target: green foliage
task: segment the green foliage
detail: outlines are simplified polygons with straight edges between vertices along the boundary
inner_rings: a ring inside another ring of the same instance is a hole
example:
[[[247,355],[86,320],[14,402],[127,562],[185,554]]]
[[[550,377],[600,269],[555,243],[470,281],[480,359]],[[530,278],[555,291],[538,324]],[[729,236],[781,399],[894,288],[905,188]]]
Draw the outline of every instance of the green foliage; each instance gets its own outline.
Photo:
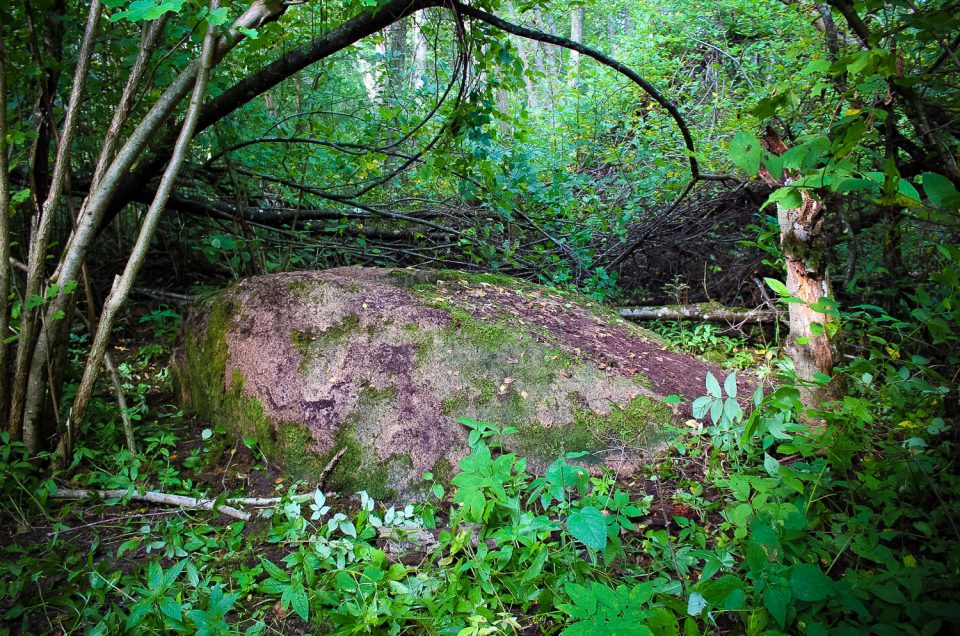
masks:
[[[705,394],[688,405],[693,418],[667,435],[665,452],[627,481],[568,452],[535,475],[522,457],[502,451],[501,439],[516,431],[466,419],[470,451],[449,483],[431,475],[433,499],[399,507],[373,501],[366,493],[334,495],[282,482],[278,501],[247,524],[203,512],[136,508],[123,498],[96,506],[52,498],[64,485],[220,497],[241,493],[225,486],[233,451],[253,444],[229,439],[214,421],[194,435],[178,409],[151,403],[165,377],[155,364],[177,329],[179,314],[163,307],[139,319],[155,339],[118,367],[141,452],[125,449],[113,401],[97,399],[68,471],[50,476],[22,444],[0,432],[0,528],[7,539],[0,558],[0,631],[84,633],[436,633],[466,636],[526,630],[551,634],[734,633],[936,634],[957,632],[960,557],[956,379],[960,356],[960,251],[955,245],[958,192],[937,152],[938,139],[955,158],[956,59],[939,57],[958,31],[954,3],[849,2],[867,20],[869,48],[841,24],[840,48],[829,56],[802,3],[726,1],[636,3],[586,4],[587,24],[613,19],[587,39],[638,69],[680,103],[698,140],[703,167],[791,176],[767,201],[791,207],[806,189],[824,198],[831,256],[847,264],[842,301],[818,304],[841,348],[836,400],[806,414],[787,359],[766,357],[781,372],[768,393],[738,394],[735,376],[706,377]],[[661,111],[593,66],[561,54],[544,73],[521,58],[531,53],[494,31],[438,21],[423,25],[424,40],[438,43],[422,82],[372,94],[356,75],[390,76],[390,55],[381,34],[326,60],[310,81],[286,82],[200,135],[191,148],[190,196],[219,203],[259,200],[263,211],[322,210],[318,219],[276,225],[189,223],[168,214],[166,238],[176,237],[182,253],[223,277],[347,263],[388,265],[439,261],[476,269],[517,272],[604,299],[617,295],[620,280],[603,265],[639,221],[660,227],[648,205],[665,201],[687,180],[676,134]],[[109,25],[96,56],[71,170],[84,185],[111,116],[145,21],[167,15],[169,31],[151,69],[150,85],[162,91],[195,55],[202,21],[225,26],[241,5],[208,12],[202,3],[173,0],[109,0]],[[42,127],[33,116],[46,72],[33,56],[24,8],[14,3],[1,9],[7,42],[12,173],[35,179],[29,157]],[[282,34],[283,51],[332,30],[376,1],[304,5],[287,21],[255,31],[214,74],[215,95],[270,61]],[[678,322],[657,327],[671,343],[742,370],[757,364],[749,339],[720,333],[714,326]],[[470,49],[477,71],[458,99],[437,105],[436,97],[458,74],[439,51]],[[789,126],[790,149],[781,156],[765,151],[754,133],[772,122]],[[67,290],[52,287],[28,298],[13,298],[10,342],[16,341],[22,307],[37,309]],[[74,333],[68,351],[66,404],[88,345],[86,334]],[[536,9],[568,28],[568,3],[519,4],[521,22]],[[755,243],[777,266],[779,231],[767,215]],[[453,233],[386,215],[395,209],[460,223]],[[72,13],[48,21],[66,29],[56,41],[75,43],[83,21]],[[388,176],[409,155],[408,169],[351,203],[343,194]],[[23,219],[33,192],[14,191],[11,219]],[[775,273],[766,282],[782,301],[796,301]],[[135,102],[132,123],[151,106],[145,93]],[[456,209],[425,209],[424,201],[455,202]],[[50,104],[66,104],[64,87],[56,86]],[[670,291],[678,297],[690,291],[678,277]],[[926,134],[918,110],[935,119]]]
[[[846,397],[820,411],[828,426],[812,431],[798,424],[798,391],[788,378],[769,395],[756,394],[750,415],[743,413],[734,375],[706,378],[706,394],[692,404],[698,425],[673,432],[668,454],[645,471],[657,494],[628,491],[609,473],[594,474],[574,463],[583,453],[571,453],[548,466],[541,478],[529,475],[525,461],[501,450],[501,439],[515,431],[465,419],[471,452],[460,464],[450,497],[438,483],[433,490],[438,500],[397,507],[379,506],[364,492],[352,503],[290,486],[276,505],[262,512],[261,531],[240,522],[211,527],[202,516],[178,516],[164,523],[129,522],[121,535],[129,538],[100,549],[106,560],[70,547],[70,506],[52,506],[53,480],[42,480],[20,445],[3,438],[2,459],[5,511],[24,526],[49,517],[57,529],[51,545],[14,542],[4,548],[5,587],[0,592],[6,621],[32,621],[37,615],[73,608],[63,630],[207,633],[257,633],[278,628],[277,614],[239,600],[251,595],[272,600],[281,612],[331,632],[424,630],[465,634],[491,633],[535,624],[548,633],[578,634],[635,633],[667,634],[724,628],[754,634],[767,630],[857,633],[881,626],[892,631],[931,634],[960,622],[951,599],[958,582],[954,500],[960,493],[945,407],[950,381],[911,350],[934,338],[940,347],[957,341],[956,286],[916,290],[913,323],[899,322],[875,307],[862,306],[841,313],[847,334],[864,345],[838,372],[849,387]],[[75,464],[82,485],[136,490],[150,486],[199,495],[196,483],[168,463],[177,441],[162,420],[146,423],[144,454],[134,457],[116,447],[78,449]],[[48,589],[41,600],[29,592],[34,574],[66,580],[67,588]],[[957,249],[943,249],[939,279],[952,281],[960,264]],[[397,551],[426,548],[431,556],[410,566],[396,560]],[[673,509],[667,528],[650,522]],[[69,581],[89,581],[82,595]],[[216,434],[200,435],[211,445]]]
[[[722,364],[725,369],[742,369],[755,368],[763,359],[766,348],[754,348],[745,334],[729,334],[710,323],[699,321],[655,321],[649,325],[653,331],[668,341],[671,345],[679,350],[698,355],[711,362]]]

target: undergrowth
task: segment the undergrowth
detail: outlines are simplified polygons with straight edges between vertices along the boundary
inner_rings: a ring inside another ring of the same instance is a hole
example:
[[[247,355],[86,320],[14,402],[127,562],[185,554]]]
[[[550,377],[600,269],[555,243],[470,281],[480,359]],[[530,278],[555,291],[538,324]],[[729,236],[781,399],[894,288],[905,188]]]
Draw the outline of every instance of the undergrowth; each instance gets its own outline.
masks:
[[[528,472],[525,459],[502,450],[501,440],[515,431],[465,419],[471,448],[448,489],[437,481],[430,500],[400,507],[383,506],[364,493],[340,497],[276,477],[278,501],[245,522],[205,511],[152,508],[128,500],[65,502],[54,497],[64,487],[154,490],[225,500],[236,488],[202,479],[203,472],[231,460],[239,447],[209,428],[198,435],[177,417],[143,417],[138,424],[142,452],[130,454],[106,416],[64,473],[46,477],[21,445],[4,436],[0,447],[3,529],[10,534],[2,549],[0,603],[6,633],[355,633],[484,635],[497,633],[628,634],[939,634],[960,629],[960,555],[956,431],[949,417],[957,387],[921,349],[956,346],[956,298],[920,289],[912,322],[901,322],[876,307],[860,306],[842,314],[851,352],[833,380],[844,387],[844,396],[815,414],[825,425],[804,427],[799,389],[787,369],[775,391],[737,396],[734,378],[707,378],[705,395],[692,403],[693,418],[668,430],[668,448],[640,474],[619,481],[611,471],[586,472],[573,453],[557,459],[541,477]],[[273,476],[253,447],[251,470]]]

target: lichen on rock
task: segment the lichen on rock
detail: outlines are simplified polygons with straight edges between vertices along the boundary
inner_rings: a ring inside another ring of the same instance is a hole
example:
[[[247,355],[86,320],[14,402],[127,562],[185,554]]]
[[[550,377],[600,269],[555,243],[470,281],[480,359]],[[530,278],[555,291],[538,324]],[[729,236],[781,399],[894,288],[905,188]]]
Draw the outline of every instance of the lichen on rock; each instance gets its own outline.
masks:
[[[453,272],[343,268],[317,272],[284,273],[246,279],[195,307],[186,321],[177,370],[185,401],[202,416],[260,444],[267,456],[297,478],[314,478],[340,449],[346,450],[327,480],[327,487],[347,492],[364,489],[383,499],[410,499],[424,491],[423,472],[447,476],[468,451],[465,429],[456,422],[461,416],[521,430],[506,441],[509,448],[529,457],[531,470],[541,469],[565,451],[588,451],[587,462],[604,462],[625,473],[636,469],[657,439],[656,429],[674,415],[661,399],[669,393],[697,396],[708,367],[702,361],[665,350],[644,332],[605,313],[589,301],[502,276],[471,276]]]

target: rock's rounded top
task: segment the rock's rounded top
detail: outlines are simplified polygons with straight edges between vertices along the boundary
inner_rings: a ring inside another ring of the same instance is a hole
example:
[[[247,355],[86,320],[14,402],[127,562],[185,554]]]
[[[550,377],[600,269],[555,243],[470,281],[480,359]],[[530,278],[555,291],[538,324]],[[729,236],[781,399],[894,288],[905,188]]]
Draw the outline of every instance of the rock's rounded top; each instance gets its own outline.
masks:
[[[241,436],[256,438],[274,459],[306,478],[342,447],[348,450],[331,476],[331,486],[369,489],[382,496],[409,497],[416,493],[426,470],[445,476],[468,451],[465,428],[456,422],[462,417],[520,429],[504,441],[508,448],[529,456],[532,468],[541,468],[564,452],[582,451],[622,472],[635,469],[652,443],[657,425],[671,418],[662,396],[679,393],[690,399],[701,394],[708,365],[696,358],[669,351],[656,338],[589,300],[507,277],[415,270],[349,267],[322,271],[282,273],[245,279],[203,304],[185,324],[185,353],[180,374],[185,394],[202,415],[225,424]]]

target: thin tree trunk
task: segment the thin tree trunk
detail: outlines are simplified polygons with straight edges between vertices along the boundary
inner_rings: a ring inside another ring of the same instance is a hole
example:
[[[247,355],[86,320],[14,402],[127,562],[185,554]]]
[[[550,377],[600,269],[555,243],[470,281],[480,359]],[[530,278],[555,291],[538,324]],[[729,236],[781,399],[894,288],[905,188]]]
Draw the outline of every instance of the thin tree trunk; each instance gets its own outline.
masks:
[[[406,18],[393,23],[388,30],[389,35],[387,52],[388,68],[387,79],[389,98],[395,102],[400,99],[403,89],[408,83],[409,72],[408,63],[409,52],[408,31],[408,23]]]
[[[100,0],[93,0],[90,6],[71,91],[70,99],[58,145],[49,191],[41,209],[40,218],[31,237],[21,326],[13,388],[10,421],[12,435],[15,439],[21,436],[31,452],[37,450],[39,442],[35,425],[23,421],[25,391],[33,348],[37,323],[35,315],[42,312],[38,307],[36,311],[29,308],[29,301],[39,294],[43,277],[50,234],[69,170],[69,159],[71,144],[77,125],[82,95],[88,73],[102,10]]]
[[[215,54],[215,27],[208,23],[193,93],[170,161],[161,179],[159,188],[144,218],[142,227],[122,275],[115,280],[113,287],[105,303],[86,364],[81,382],[65,427],[61,434],[57,454],[61,463],[71,455],[74,434],[82,425],[85,414],[109,341],[115,316],[126,300],[142,264],[181,167],[185,159],[196,128]],[[210,5],[211,12],[217,8],[217,0],[211,0]]]
[[[36,137],[31,149],[29,176],[32,203],[38,212],[48,192],[50,181],[49,149],[55,133],[55,124],[53,114],[54,102],[61,71],[60,59],[63,51],[64,30],[66,6],[65,0],[57,0],[44,8],[42,21],[38,19],[30,1],[25,0],[23,4],[26,25],[29,31],[30,46],[37,65],[43,72],[38,83],[39,92],[32,117],[36,120]],[[28,216],[24,222],[31,221]]]
[[[833,298],[833,293],[826,270],[826,244],[822,217],[823,205],[813,194],[802,190],[803,203],[800,207],[788,209],[778,204],[778,219],[781,231],[781,243],[787,271],[786,284],[788,292],[804,303],[789,302],[789,335],[786,350],[793,361],[797,378],[812,385],[801,390],[802,401],[808,409],[819,409],[825,401],[833,400],[833,392],[816,377],[833,375],[834,355],[830,337],[826,329],[834,318],[810,308],[825,298]],[[813,324],[818,324],[822,327],[815,332]]]
[[[195,84],[199,63],[195,61],[188,66],[167,88],[150,109],[117,153],[96,189],[90,192],[84,204],[84,212],[61,257],[54,279],[61,290],[66,282],[76,280],[91,245],[98,232],[101,221],[117,190],[131,169],[176,107]],[[33,425],[39,415],[46,387],[45,370],[49,350],[57,350],[58,338],[41,329],[31,358],[23,403],[23,426]],[[225,37],[219,38],[214,57],[218,62],[244,38],[239,29],[256,29],[279,18],[288,5],[268,3],[257,0],[237,19]],[[45,315],[48,323],[65,310],[72,295],[61,293],[48,304]]]
[[[90,190],[96,188],[114,157],[114,152],[121,132],[127,120],[136,95],[149,64],[152,54],[158,43],[163,32],[168,14],[164,15],[148,24],[144,29],[137,57],[128,77],[125,87],[106,134],[90,186]]]
[[[8,347],[6,340],[8,336],[10,311],[9,296],[11,285],[9,226],[10,188],[8,156],[8,150],[6,141],[7,129],[6,51],[2,33],[0,31],[0,427],[5,431],[10,426],[6,420],[9,401]]]
[[[545,74],[549,81],[558,78],[559,70],[556,54],[556,50],[551,46],[544,46],[542,43],[539,48],[543,50],[546,59],[545,66]],[[549,24],[545,21],[541,10],[539,8],[534,10],[534,21],[536,29],[540,31],[547,32],[551,35],[556,36],[556,31],[552,17],[550,19]]]
[[[570,39],[575,42],[583,44],[583,32],[585,11],[583,6],[579,6],[574,8],[571,13],[571,20]],[[569,75],[574,80],[579,72],[580,60],[580,53],[574,50],[570,50],[570,64]]]
[[[424,78],[426,74],[427,64],[427,45],[426,36],[424,32],[424,26],[427,20],[426,11],[422,10],[413,15],[415,27],[413,46],[413,75],[411,79],[411,87],[415,90],[421,88],[424,84]]]

